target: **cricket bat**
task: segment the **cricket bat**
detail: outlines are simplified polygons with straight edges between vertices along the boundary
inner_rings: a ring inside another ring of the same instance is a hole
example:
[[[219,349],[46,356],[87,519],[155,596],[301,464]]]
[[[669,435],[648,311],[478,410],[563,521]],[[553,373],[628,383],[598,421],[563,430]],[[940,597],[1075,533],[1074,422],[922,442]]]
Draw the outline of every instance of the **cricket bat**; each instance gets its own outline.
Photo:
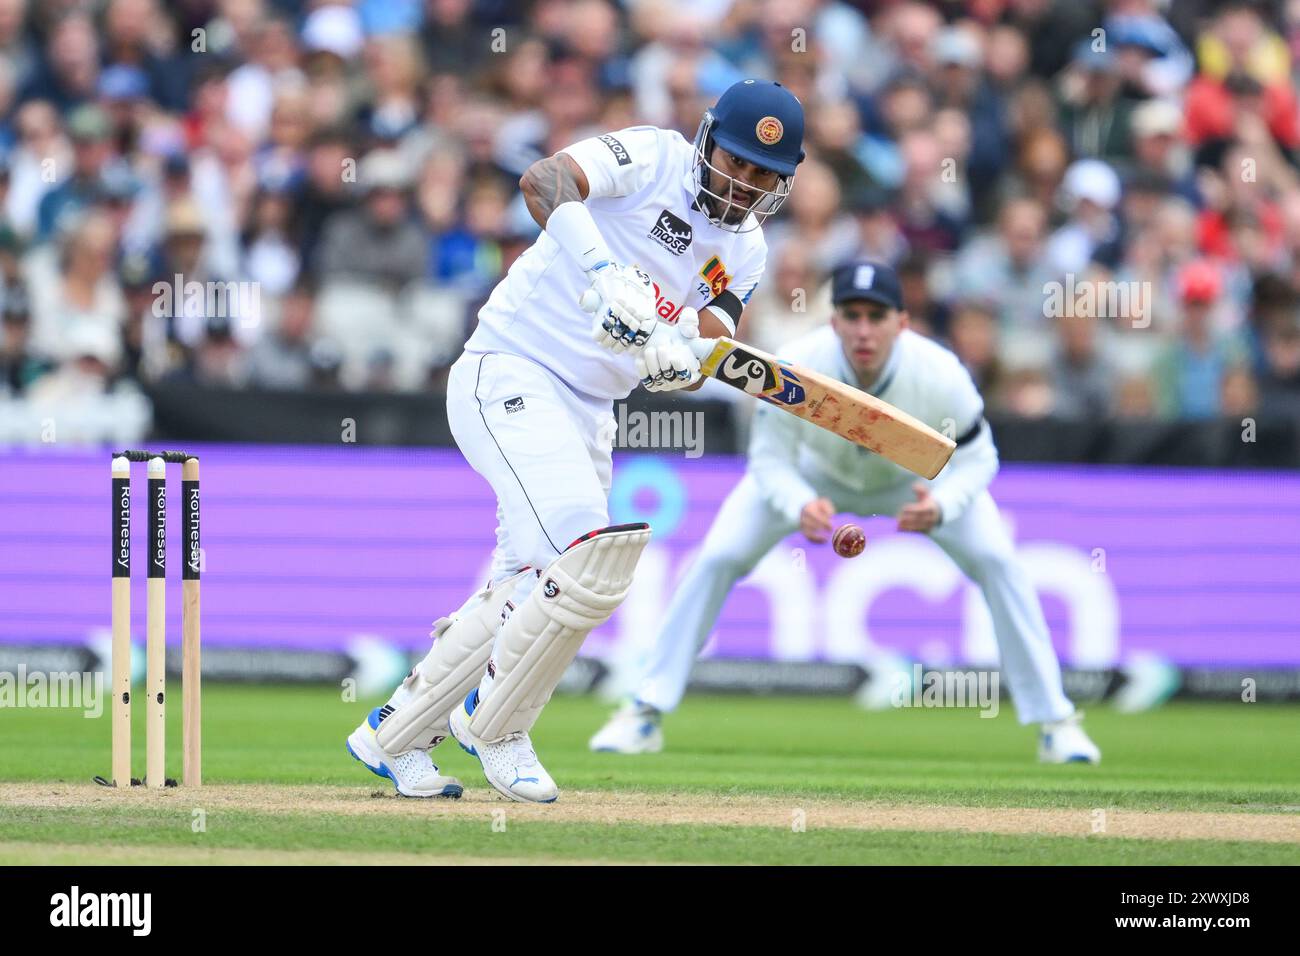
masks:
[[[926,478],[933,479],[947,463],[956,447],[954,441],[907,413],[867,393],[810,369],[803,368],[727,337],[688,339],[689,344],[701,364],[701,372],[840,436]],[[581,309],[593,314],[599,309],[599,299],[590,288],[580,298]]]
[[[913,416],[865,392],[816,371],[801,367],[726,337],[690,339],[691,346],[700,360],[702,373],[838,435],[930,480],[945,467],[955,448],[955,442]]]

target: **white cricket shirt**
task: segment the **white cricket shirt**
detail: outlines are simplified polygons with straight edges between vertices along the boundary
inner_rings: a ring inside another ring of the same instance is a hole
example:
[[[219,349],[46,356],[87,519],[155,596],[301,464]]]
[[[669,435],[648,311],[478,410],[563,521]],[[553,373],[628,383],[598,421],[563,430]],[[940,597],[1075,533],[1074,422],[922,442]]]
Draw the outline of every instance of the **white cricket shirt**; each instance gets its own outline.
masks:
[[[700,310],[723,291],[731,291],[742,304],[747,303],[763,272],[767,255],[761,227],[740,234],[720,229],[695,207],[694,148],[678,132],[640,125],[584,140],[562,150],[577,162],[591,185],[586,204],[616,261],[643,269],[654,280],[659,318],[674,323],[686,305]],[[632,354],[616,355],[591,340],[593,317],[580,308],[577,301],[591,283],[576,263],[545,231],[512,265],[480,311],[478,326],[466,344],[467,351],[514,353],[545,366],[577,392],[601,399],[624,399],[639,382]]]
[[[929,485],[947,520],[955,520],[979,491],[985,489],[999,468],[997,452],[983,414],[983,401],[967,370],[949,349],[910,330],[903,330],[896,339],[891,354],[871,393],[959,441],[951,461]],[[753,420],[748,464],[770,504],[794,520],[804,505],[823,494],[824,478],[864,496],[920,480],[908,470],[835,434],[767,404],[759,402]],[[828,324],[779,349],[779,356],[861,389],[834,329]]]

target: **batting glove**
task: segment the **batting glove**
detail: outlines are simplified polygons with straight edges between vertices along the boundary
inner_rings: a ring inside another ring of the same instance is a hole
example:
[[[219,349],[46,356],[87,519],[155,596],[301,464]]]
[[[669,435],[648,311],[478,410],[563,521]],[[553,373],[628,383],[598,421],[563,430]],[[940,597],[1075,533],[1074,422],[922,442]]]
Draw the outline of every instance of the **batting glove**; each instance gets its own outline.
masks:
[[[591,287],[583,293],[580,303],[583,309],[594,314],[592,336],[594,341],[617,354],[643,346],[658,323],[653,285],[649,276],[640,270],[612,263],[595,268]]]
[[[636,367],[643,386],[649,391],[669,391],[687,387],[698,381],[701,375],[700,363],[691,346],[691,341],[699,337],[699,323],[697,311],[689,307],[683,309],[675,325],[657,324],[636,359]]]

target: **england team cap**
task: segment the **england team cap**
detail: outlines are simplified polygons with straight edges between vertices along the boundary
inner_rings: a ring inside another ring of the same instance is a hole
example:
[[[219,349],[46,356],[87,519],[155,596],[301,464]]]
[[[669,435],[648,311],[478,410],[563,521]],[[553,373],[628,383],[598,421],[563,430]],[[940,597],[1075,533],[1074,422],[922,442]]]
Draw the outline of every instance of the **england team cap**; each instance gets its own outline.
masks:
[[[858,260],[838,267],[832,274],[832,303],[836,305],[849,300],[867,300],[880,303],[895,309],[903,309],[901,286],[897,273],[890,266],[865,260]]]

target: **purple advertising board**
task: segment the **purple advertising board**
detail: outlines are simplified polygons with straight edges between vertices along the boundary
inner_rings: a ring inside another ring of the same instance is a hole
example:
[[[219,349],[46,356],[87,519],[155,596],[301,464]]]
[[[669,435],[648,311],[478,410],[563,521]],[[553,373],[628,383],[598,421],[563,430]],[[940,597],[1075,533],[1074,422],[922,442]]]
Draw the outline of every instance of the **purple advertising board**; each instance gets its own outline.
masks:
[[[454,609],[486,576],[496,505],[489,489],[454,450],[201,446],[203,477],[203,646],[338,650],[365,636],[411,651],[424,649],[432,621]],[[1040,594],[1060,658],[1074,667],[1109,667],[1146,653],[1182,666],[1300,666],[1300,477],[1295,474],[1008,464],[991,489]],[[882,650],[936,663],[992,663],[996,649],[980,594],[927,538],[899,533],[887,518],[864,520],[869,545],[862,556],[846,561],[796,535],[778,545],[728,600],[705,654],[721,657],[856,662]],[[109,626],[110,458],[103,451],[0,450],[0,644],[83,643]],[[656,531],[632,592],[614,620],[588,639],[584,654],[611,659],[652,642],[663,608],[724,497],[744,471],[740,458],[625,454],[617,462],[610,514],[614,521],[649,520]],[[143,466],[136,466],[134,549],[143,555],[145,530]],[[144,632],[143,573],[134,582],[133,631]],[[172,569],[180,569],[179,508],[172,508]],[[180,614],[179,573],[169,584],[169,613]],[[179,470],[172,472],[172,501],[179,501]]]

